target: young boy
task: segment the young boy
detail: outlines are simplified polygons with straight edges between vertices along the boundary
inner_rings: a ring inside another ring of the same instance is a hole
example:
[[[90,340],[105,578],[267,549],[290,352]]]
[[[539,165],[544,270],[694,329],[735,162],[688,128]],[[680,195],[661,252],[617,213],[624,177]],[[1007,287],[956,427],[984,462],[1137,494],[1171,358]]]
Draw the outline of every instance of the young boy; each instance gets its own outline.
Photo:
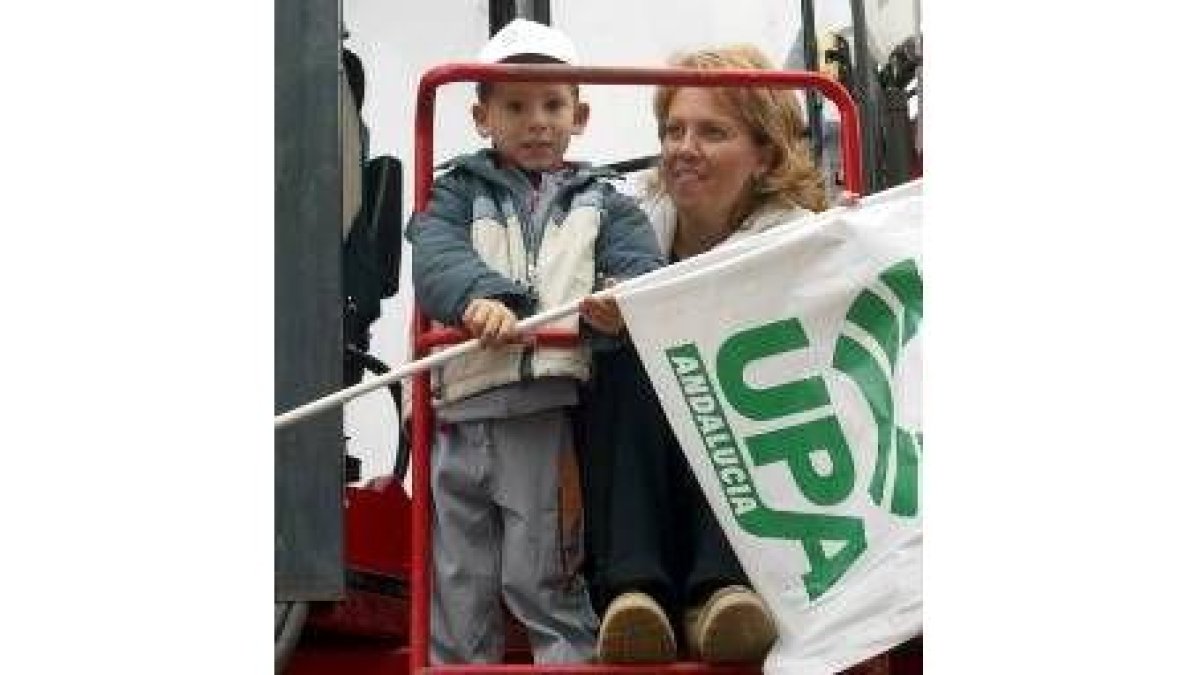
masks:
[[[433,663],[499,662],[505,646],[499,595],[512,613],[526,627],[537,663],[585,662],[593,656],[597,621],[571,551],[581,551],[581,527],[559,503],[579,496],[567,407],[577,403],[577,384],[589,377],[589,359],[583,348],[538,348],[522,341],[513,329],[517,319],[594,292],[601,277],[634,277],[664,264],[649,223],[636,204],[602,180],[614,174],[563,160],[571,136],[583,132],[590,112],[573,84],[503,82],[480,84],[472,114],[479,134],[492,141],[492,148],[451,160],[435,184],[429,207],[410,223],[415,297],[425,313],[443,324],[460,325],[490,348],[451,362],[432,377],[441,428],[432,455],[434,586],[431,637]],[[577,63],[575,48],[562,32],[519,18],[497,33],[480,52],[479,60],[492,63]],[[554,327],[576,327],[578,319],[572,318]]]

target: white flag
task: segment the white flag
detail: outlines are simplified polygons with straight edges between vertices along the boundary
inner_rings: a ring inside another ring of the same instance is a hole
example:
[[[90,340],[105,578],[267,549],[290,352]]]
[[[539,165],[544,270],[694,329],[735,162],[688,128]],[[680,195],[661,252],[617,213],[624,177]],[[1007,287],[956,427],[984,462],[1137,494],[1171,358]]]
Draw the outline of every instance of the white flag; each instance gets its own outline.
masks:
[[[920,255],[921,185],[919,181],[865,198],[859,205],[782,225],[622,285],[617,298],[641,358],[691,466],[745,570],[777,620],[781,635],[764,666],[765,674],[837,672],[913,637],[921,628],[921,343],[922,289]]]

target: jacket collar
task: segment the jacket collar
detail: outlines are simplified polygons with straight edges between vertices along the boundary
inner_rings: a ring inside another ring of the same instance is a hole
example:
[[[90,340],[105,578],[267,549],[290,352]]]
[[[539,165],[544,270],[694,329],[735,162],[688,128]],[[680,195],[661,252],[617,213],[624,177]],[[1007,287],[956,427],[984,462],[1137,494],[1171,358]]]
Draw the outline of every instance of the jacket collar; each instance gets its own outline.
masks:
[[[678,213],[671,199],[664,192],[659,191],[646,195],[642,201],[642,207],[651,222],[661,250],[665,256],[671,257],[671,246],[678,221]],[[741,222],[738,226],[721,244],[733,241],[767,230],[786,221],[811,213],[803,208],[782,208],[764,205],[753,212]]]
[[[530,182],[519,169],[499,167],[499,158],[495,150],[486,148],[473,153],[463,154],[446,161],[436,167],[437,170],[454,169],[465,171],[487,181],[501,185],[516,193],[523,193],[533,188]],[[594,180],[604,178],[620,178],[619,174],[607,168],[597,167],[585,162],[569,162],[573,173],[563,182],[562,189],[573,189],[584,185]]]

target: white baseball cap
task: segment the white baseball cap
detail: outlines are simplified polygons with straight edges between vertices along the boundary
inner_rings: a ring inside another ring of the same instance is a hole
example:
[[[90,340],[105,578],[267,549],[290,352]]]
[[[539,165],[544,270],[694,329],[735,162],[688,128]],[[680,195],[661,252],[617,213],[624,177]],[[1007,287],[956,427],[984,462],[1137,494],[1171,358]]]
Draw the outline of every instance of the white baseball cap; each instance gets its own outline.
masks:
[[[571,40],[561,31],[543,24],[521,18],[517,18],[498,31],[485,45],[478,54],[478,60],[487,63],[500,63],[516,55],[531,54],[544,56],[568,65],[575,65],[578,61],[577,51]]]

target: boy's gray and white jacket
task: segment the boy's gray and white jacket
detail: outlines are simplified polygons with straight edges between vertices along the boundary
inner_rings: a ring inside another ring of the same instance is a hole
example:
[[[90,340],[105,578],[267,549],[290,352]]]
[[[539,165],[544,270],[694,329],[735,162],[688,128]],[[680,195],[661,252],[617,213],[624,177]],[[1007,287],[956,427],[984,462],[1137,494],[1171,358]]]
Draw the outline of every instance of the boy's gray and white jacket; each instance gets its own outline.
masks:
[[[406,233],[413,245],[412,259],[415,299],[426,314],[442,324],[459,325],[466,306],[477,297],[503,300],[520,318],[569,302],[596,290],[601,276],[628,278],[656,269],[665,263],[645,214],[633,199],[618,192],[609,180],[620,176],[610,171],[576,163],[561,172],[543,174],[537,188],[520,169],[498,168],[493,150],[484,150],[452,159],[441,167],[448,169],[436,180],[427,210],[414,216]],[[573,380],[587,380],[590,360],[583,349],[533,349],[520,345],[480,351],[452,361],[434,376],[434,393],[440,405],[457,401],[515,382],[520,386],[477,397],[475,404],[463,403],[475,412],[457,419],[520,414],[576,402]],[[549,327],[575,329],[579,318],[572,316]],[[441,418],[447,422],[450,410],[441,409]]]

